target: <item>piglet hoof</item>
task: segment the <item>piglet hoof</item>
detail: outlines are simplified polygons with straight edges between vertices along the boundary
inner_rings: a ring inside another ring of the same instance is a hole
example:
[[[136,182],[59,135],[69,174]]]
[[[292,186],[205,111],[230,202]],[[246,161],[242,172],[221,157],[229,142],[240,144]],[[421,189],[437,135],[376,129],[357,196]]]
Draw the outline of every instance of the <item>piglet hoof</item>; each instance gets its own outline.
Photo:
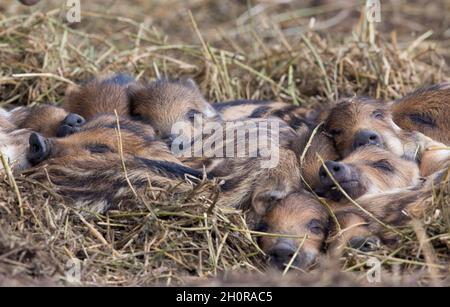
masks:
[[[357,236],[350,239],[349,242],[351,248],[359,250],[363,252],[369,252],[374,251],[380,248],[381,244],[380,240],[378,237],[374,236],[366,237],[361,236]]]

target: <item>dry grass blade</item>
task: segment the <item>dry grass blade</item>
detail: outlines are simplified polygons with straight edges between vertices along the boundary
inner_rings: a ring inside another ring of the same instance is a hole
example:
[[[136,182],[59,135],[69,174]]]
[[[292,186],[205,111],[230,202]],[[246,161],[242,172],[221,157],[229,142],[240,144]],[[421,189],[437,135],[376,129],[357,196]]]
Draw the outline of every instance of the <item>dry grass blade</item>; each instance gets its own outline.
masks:
[[[13,189],[15,194],[16,194],[18,204],[20,212],[20,215],[21,219],[24,215],[24,212],[22,198],[14,176],[11,169],[9,164],[4,154],[0,151],[0,158],[4,169],[8,178],[10,184]]]
[[[391,231],[403,237],[405,237],[405,235],[396,229],[396,228],[386,224],[375,216],[374,214],[368,211],[360,205],[348,195],[348,194],[340,185],[336,180],[324,162],[323,158],[319,156],[320,157],[318,157],[322,164],[327,174],[332,180],[337,189],[341,192],[348,201],[371,218],[382,226],[386,229]]]
[[[240,99],[276,100],[307,106],[319,106],[339,97],[358,95],[377,97],[388,100],[398,98],[422,85],[449,81],[450,44],[446,1],[419,0],[382,2],[382,23],[368,25],[359,1],[274,1],[270,2],[233,1],[223,2],[212,0],[165,1],[150,0],[116,1],[106,9],[102,1],[84,1],[82,7],[82,22],[69,24],[65,18],[65,8],[61,1],[47,0],[32,8],[21,7],[16,0],[2,0],[0,6],[0,106],[8,109],[16,106],[45,103],[61,104],[68,85],[86,80],[99,73],[124,72],[142,79],[192,77],[198,82],[207,99],[212,102]],[[0,286],[6,281],[22,284],[65,284],[66,263],[70,259],[79,259],[83,264],[81,285],[170,285],[187,283],[232,272],[238,274],[240,279],[251,276],[249,284],[319,285],[346,284],[343,270],[360,279],[350,285],[360,285],[364,281],[367,259],[372,256],[380,260],[384,271],[393,271],[398,264],[400,276],[412,276],[411,284],[430,284],[430,278],[438,285],[450,261],[450,191],[442,189],[430,196],[430,207],[417,231],[411,226],[395,229],[403,234],[395,247],[368,254],[350,251],[351,255],[330,266],[319,268],[318,278],[313,281],[307,279],[315,273],[302,274],[299,282],[288,273],[284,276],[259,273],[266,269],[264,255],[253,238],[260,236],[272,238],[288,237],[301,241],[304,237],[248,230],[241,211],[212,205],[220,194],[216,183],[205,180],[186,193],[176,194],[173,189],[153,186],[151,177],[143,191],[130,183],[130,174],[120,149],[123,177],[131,197],[118,204],[120,211],[110,211],[107,215],[93,214],[84,208],[72,208],[70,202],[62,198],[54,184],[34,180],[33,173],[12,174],[4,158],[4,175],[0,181]],[[117,141],[121,149],[123,142],[118,121]],[[310,139],[302,155],[301,161],[310,145]]]

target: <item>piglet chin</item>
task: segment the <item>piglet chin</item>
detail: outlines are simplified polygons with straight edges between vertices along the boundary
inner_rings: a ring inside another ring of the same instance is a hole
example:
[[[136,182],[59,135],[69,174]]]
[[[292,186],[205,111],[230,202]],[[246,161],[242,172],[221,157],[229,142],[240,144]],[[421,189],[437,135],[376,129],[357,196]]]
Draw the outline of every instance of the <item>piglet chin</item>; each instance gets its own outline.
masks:
[[[307,270],[313,267],[316,263],[317,257],[318,257],[318,253],[314,251],[303,251],[301,252],[300,252],[297,258],[298,258],[297,265],[302,269]]]
[[[343,182],[339,183],[339,184],[344,191],[352,198],[356,198],[360,196],[361,194],[361,189],[360,185],[358,181],[346,181],[348,182]],[[333,201],[337,202],[341,201],[344,197],[343,193],[341,191],[338,187],[334,186],[328,191],[328,198],[329,198]]]
[[[315,265],[317,259],[318,253],[314,251],[300,251],[297,256],[292,262],[291,264],[291,268],[295,268],[307,271]],[[282,261],[279,260],[281,259],[271,258],[270,262],[272,266],[273,267],[281,271],[285,270],[288,263],[289,263],[290,259],[287,258]]]

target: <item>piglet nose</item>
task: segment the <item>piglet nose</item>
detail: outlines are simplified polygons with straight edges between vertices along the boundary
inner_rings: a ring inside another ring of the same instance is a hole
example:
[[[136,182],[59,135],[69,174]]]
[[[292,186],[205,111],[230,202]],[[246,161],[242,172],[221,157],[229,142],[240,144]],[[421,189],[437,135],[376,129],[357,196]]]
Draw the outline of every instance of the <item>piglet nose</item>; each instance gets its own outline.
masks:
[[[288,264],[291,259],[295,254],[296,250],[294,245],[283,241],[281,241],[271,248],[268,253],[270,257],[272,264],[280,269],[282,269]]]
[[[81,116],[77,114],[73,113],[71,113],[66,116],[66,117],[62,122],[62,123],[60,124],[65,125],[72,127],[80,127],[85,123],[85,119]]]
[[[354,143],[353,145],[354,149],[367,145],[381,145],[381,138],[379,134],[377,132],[369,130],[364,129],[359,131],[356,133]]]
[[[333,161],[325,161],[325,165],[328,170],[335,179],[339,181],[341,178],[345,176],[346,167],[344,163]],[[329,177],[328,173],[323,165],[320,168],[319,173],[320,181],[324,186],[328,186],[333,185],[333,180]]]
[[[294,256],[295,250],[292,248],[288,246],[277,246],[277,247],[272,249],[269,254],[271,256],[285,260],[288,260]]]
[[[69,113],[61,123],[57,130],[56,135],[58,137],[64,137],[72,134],[79,131],[82,125],[84,125],[86,121],[83,117],[79,115],[74,113]]]
[[[29,149],[27,157],[29,161],[33,164],[37,164],[41,162],[46,158],[48,157],[50,152],[50,148],[48,140],[39,134],[35,133],[30,134],[29,143]]]
[[[338,174],[344,170],[344,166],[342,163],[334,161],[329,161],[329,160],[325,162],[325,164],[328,169],[331,173],[333,175],[334,175]]]

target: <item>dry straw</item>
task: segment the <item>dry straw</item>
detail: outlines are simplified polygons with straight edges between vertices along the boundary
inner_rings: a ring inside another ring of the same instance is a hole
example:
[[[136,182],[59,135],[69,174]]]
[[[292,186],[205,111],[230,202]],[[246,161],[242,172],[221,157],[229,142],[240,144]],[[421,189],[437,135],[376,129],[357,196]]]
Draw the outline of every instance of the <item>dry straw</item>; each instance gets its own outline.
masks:
[[[101,72],[127,72],[141,78],[191,76],[195,78],[210,101],[248,98],[253,99],[275,99],[303,105],[323,104],[340,97],[361,94],[386,99],[397,98],[423,84],[447,81],[448,71],[442,52],[450,50],[443,39],[440,46],[425,26],[414,25],[420,32],[415,40],[403,39],[410,30],[406,19],[399,31],[380,35],[374,27],[367,27],[358,5],[328,1],[314,8],[296,7],[287,11],[283,4],[273,4],[269,1],[249,5],[236,1],[224,7],[211,0],[169,2],[136,1],[141,5],[121,7],[118,1],[106,12],[93,3],[84,5],[81,25],[69,25],[64,21],[62,7],[46,0],[34,9],[26,8],[20,13],[0,7],[0,105],[4,107],[44,103],[60,104],[68,83],[81,81]],[[241,211],[214,206],[217,185],[207,180],[188,193],[180,195],[152,187],[150,178],[146,193],[135,197],[126,211],[115,211],[88,219],[58,195],[51,183],[35,181],[26,174],[13,175],[7,170],[0,183],[0,283],[25,284],[66,284],[66,262],[73,257],[81,260],[82,285],[133,285],[199,283],[206,278],[226,274],[258,273],[265,270],[264,256],[255,243],[255,237],[262,234],[247,229]],[[332,266],[321,266],[319,279],[298,277],[265,274],[252,279],[240,278],[251,284],[295,283],[351,285],[343,271],[352,272],[364,281],[366,261],[371,257],[379,258],[388,277],[398,271],[401,280],[416,284],[445,282],[450,262],[449,191],[441,190],[431,197],[432,206],[424,219],[409,227],[398,229],[408,240],[400,238],[397,245],[369,254],[350,250],[340,262],[332,261]],[[389,15],[382,17],[394,21],[402,17]],[[396,11],[386,4],[386,14]],[[322,21],[310,22],[311,15]],[[143,15],[151,9],[154,15]],[[408,1],[408,9],[416,7]],[[174,14],[191,10],[190,14]],[[124,181],[128,177],[124,166]],[[122,139],[118,129],[118,143]]]

